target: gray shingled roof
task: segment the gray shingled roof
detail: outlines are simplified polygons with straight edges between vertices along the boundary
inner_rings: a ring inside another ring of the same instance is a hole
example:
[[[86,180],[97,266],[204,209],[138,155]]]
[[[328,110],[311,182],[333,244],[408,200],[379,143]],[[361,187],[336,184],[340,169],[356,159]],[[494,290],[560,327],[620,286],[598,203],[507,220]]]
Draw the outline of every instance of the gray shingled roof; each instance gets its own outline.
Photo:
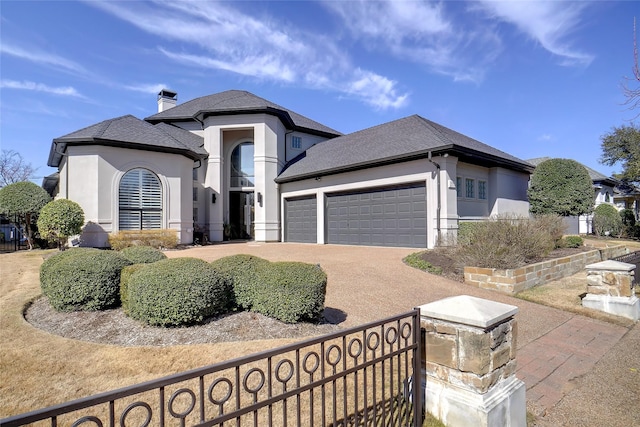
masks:
[[[163,121],[192,120],[198,116],[251,113],[266,113],[278,116],[290,128],[309,131],[328,136],[337,136],[341,133],[306,117],[257,96],[247,91],[232,90],[222,92],[197,98],[175,106],[146,118],[150,123],[157,123]]]
[[[313,146],[297,159],[291,162],[279,176],[276,182],[285,182],[369,167],[382,164],[398,162],[427,156],[430,151],[435,155],[446,152],[456,155],[466,161],[491,165],[499,165],[512,169],[529,172],[533,171],[533,166],[520,159],[419,116],[415,115],[322,142]]]
[[[618,181],[611,177],[608,177],[593,169],[585,165],[580,163],[587,171],[592,181],[597,182],[607,182],[612,185],[615,185]],[[527,161],[535,166],[537,166],[544,161],[552,159],[551,157],[541,157],[537,158],[529,159]]]
[[[203,138],[188,131],[165,124],[156,126],[130,115],[107,120],[87,127],[53,140],[49,156],[48,165],[54,167],[59,166],[62,156],[59,152],[64,152],[68,144],[79,145],[94,144],[157,151],[169,152],[182,154],[195,160],[206,157],[207,153],[202,147],[203,143]]]

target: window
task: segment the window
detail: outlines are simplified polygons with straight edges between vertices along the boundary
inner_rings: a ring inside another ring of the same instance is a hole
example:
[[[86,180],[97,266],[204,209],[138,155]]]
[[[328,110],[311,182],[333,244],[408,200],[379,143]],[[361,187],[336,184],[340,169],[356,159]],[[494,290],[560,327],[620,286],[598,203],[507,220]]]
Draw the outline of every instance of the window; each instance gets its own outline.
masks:
[[[485,200],[487,199],[487,195],[486,186],[487,185],[486,181],[478,181],[478,199]]]
[[[196,223],[198,222],[198,209],[199,208],[195,207],[193,209],[193,222]]]
[[[456,177],[456,194],[458,198],[462,197],[462,178],[460,177]]]
[[[194,202],[198,200],[198,189],[199,188],[195,187],[193,189],[193,200]]]
[[[193,172],[193,178],[191,178],[195,181],[199,180],[198,179],[198,169],[195,169],[194,167]]]
[[[162,228],[162,189],[160,181],[156,175],[147,169],[138,168],[129,171],[122,177],[119,188],[119,230],[128,230],[158,229]]]
[[[475,196],[475,181],[474,179],[466,178],[465,181],[465,197],[468,198],[474,198]]]
[[[302,140],[300,136],[292,136],[291,143],[291,147],[295,149],[301,149],[302,145]]]
[[[254,144],[250,142],[244,142],[235,147],[231,156],[231,162],[230,187],[254,187]]]

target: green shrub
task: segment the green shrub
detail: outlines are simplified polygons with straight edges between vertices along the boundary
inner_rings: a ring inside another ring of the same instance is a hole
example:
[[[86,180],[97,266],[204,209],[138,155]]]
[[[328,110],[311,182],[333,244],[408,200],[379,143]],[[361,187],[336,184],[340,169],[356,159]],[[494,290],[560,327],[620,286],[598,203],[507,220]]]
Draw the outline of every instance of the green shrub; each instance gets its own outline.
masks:
[[[614,237],[619,236],[622,229],[622,219],[618,211],[614,206],[607,204],[600,204],[595,208],[593,216],[593,231],[598,236],[610,236]]]
[[[224,312],[228,309],[231,293],[230,284],[228,278],[218,272],[208,263],[202,260],[193,258],[164,259],[153,264],[146,264],[128,278],[128,310],[131,317],[151,325],[164,326],[175,326],[188,325],[200,323],[208,317]]]
[[[56,199],[46,204],[41,210],[37,222],[38,231],[41,237],[51,242],[55,242],[60,250],[63,250],[69,237],[81,233],[84,222],[84,212],[79,204],[69,199]]]
[[[120,302],[119,294],[120,276],[121,270],[132,263],[117,252],[85,248],[75,248],[55,255],[47,259],[41,267],[40,276],[42,293],[49,299],[49,303],[58,311],[94,310],[100,310],[117,306]]]
[[[303,320],[310,320],[318,318],[323,313],[327,278],[325,274],[319,266],[297,262],[281,262],[273,263],[255,256],[241,254],[227,257],[212,262],[212,266],[224,274],[232,278],[234,296],[238,306],[275,318],[284,322],[293,323]]]
[[[261,286],[259,271],[266,269],[270,265],[269,261],[255,256],[244,254],[239,254],[221,258],[212,262],[211,265],[217,270],[224,274],[231,279],[233,288],[234,300],[238,306],[244,309],[250,309],[255,298],[255,290]]]
[[[109,234],[109,242],[112,249],[117,250],[121,250],[127,247],[134,246],[149,246],[157,248],[166,248],[170,249],[176,247],[178,243],[178,239],[176,230],[163,229],[161,230],[127,230]]]
[[[133,263],[136,264],[146,264],[156,262],[167,258],[165,254],[161,251],[153,247],[147,246],[134,246],[125,248],[121,251],[122,255]]]
[[[547,229],[541,229],[535,220],[510,216],[498,216],[476,226],[469,242],[460,244],[457,248],[455,255],[464,265],[487,268],[498,268],[505,269],[518,267],[538,258],[545,256],[555,247],[554,238]]]
[[[253,290],[254,297],[251,310],[277,319],[289,323],[293,323],[303,320],[311,320],[319,318],[323,311],[327,280],[326,275],[318,265],[307,264],[299,262],[278,262],[270,264],[267,268],[259,271],[261,285]]]
[[[563,239],[564,245],[562,246],[569,248],[577,248],[583,246],[583,239],[579,236],[567,236]]]
[[[405,257],[403,260],[406,264],[410,266],[430,273],[439,275],[442,274],[442,268],[433,265],[429,262],[423,259],[421,255],[425,253],[425,251],[413,253]]]
[[[120,284],[120,298],[122,309],[125,314],[129,315],[129,283],[132,276],[143,267],[148,263],[140,263],[127,266],[121,271]]]

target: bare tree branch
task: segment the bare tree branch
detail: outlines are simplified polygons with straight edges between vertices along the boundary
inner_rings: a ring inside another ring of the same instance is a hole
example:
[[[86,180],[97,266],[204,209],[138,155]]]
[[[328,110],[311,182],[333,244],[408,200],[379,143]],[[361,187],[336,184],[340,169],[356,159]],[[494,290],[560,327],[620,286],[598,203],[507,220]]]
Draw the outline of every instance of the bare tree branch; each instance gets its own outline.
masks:
[[[26,163],[20,154],[13,150],[2,150],[0,156],[0,188],[13,183],[27,181],[33,176],[36,170],[30,163]]]
[[[636,19],[634,16],[633,33],[633,60],[632,73],[633,77],[625,77],[625,81],[622,86],[622,87],[626,100],[623,105],[627,105],[629,110],[640,109],[640,69],[638,59],[638,52],[636,32]],[[634,118],[640,117],[640,112],[638,112]]]

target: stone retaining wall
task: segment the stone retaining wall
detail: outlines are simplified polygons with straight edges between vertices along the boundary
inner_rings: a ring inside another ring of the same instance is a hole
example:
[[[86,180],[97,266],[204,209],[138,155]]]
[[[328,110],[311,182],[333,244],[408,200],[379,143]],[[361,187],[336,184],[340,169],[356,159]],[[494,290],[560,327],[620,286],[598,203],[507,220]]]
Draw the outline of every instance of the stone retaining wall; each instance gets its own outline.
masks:
[[[569,256],[541,262],[514,269],[498,269],[471,267],[464,267],[464,277],[465,283],[482,288],[496,290],[504,293],[513,294],[537,285],[570,276],[584,270],[586,265],[595,263],[622,255],[628,252],[627,248],[623,246],[617,246],[589,251]]]

